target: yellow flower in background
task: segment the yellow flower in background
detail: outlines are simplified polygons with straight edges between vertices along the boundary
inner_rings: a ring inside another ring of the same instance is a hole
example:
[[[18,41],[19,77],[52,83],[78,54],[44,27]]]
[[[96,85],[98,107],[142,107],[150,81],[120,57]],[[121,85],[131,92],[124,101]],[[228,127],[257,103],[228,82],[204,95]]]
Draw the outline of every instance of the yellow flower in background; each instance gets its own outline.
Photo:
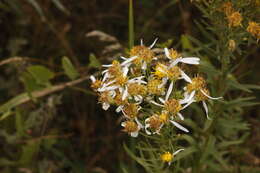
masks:
[[[250,21],[248,25],[247,30],[249,32],[258,39],[260,39],[260,25],[258,23],[251,21]]]
[[[235,50],[236,46],[236,42],[235,41],[231,39],[232,40],[229,40],[228,44],[228,48],[231,52]]]
[[[228,16],[234,11],[233,6],[234,5],[230,2],[224,2],[222,5],[221,11],[222,9],[224,13]]]
[[[180,149],[178,150],[173,153],[171,153],[168,151],[164,153],[160,156],[162,161],[168,163],[168,165],[170,165],[176,155],[180,152],[184,150],[185,149]]]
[[[168,163],[172,162],[173,158],[173,154],[172,154],[169,152],[165,152],[165,153],[161,155],[161,160],[164,162],[168,162]]]
[[[243,19],[240,13],[238,12],[235,12],[231,13],[231,14],[227,16],[228,22],[229,27],[234,27],[241,26],[241,23]]]

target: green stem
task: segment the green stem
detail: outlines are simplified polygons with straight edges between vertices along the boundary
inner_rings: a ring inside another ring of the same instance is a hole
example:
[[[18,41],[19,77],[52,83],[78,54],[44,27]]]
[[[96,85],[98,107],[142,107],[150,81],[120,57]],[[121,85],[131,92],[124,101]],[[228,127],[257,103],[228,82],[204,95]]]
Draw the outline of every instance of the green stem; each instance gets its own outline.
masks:
[[[129,32],[129,49],[131,49],[134,45],[134,24],[133,9],[133,0],[129,0],[129,18],[128,22]]]

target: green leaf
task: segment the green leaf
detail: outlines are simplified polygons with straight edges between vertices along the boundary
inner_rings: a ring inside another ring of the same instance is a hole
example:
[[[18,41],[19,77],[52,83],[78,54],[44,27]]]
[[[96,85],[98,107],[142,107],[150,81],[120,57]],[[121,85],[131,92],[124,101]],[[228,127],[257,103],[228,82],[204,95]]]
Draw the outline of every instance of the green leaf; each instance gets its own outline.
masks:
[[[3,120],[13,114],[13,112],[12,112],[8,110],[9,111],[4,112],[4,114],[0,117],[0,121]]]
[[[23,146],[22,149],[22,153],[20,158],[18,162],[19,164],[24,165],[30,164],[31,161],[32,163],[33,157],[38,150],[39,149],[40,141],[35,141],[30,143],[29,143]]]
[[[98,68],[102,65],[101,64],[94,54],[90,54],[89,58],[90,62],[88,65],[88,67]]]
[[[47,86],[50,86],[50,84],[49,80],[53,78],[54,77],[54,73],[47,68],[43,66],[39,65],[34,65],[27,68],[28,71],[33,77],[37,82],[39,84]]]
[[[193,48],[193,47],[190,41],[186,35],[182,35],[181,38],[182,48],[184,49],[188,49],[192,50]]]
[[[131,49],[134,45],[134,23],[133,8],[133,0],[129,0],[129,17],[128,22],[129,32],[128,30],[129,34],[129,39],[128,37],[129,41],[129,49]]]
[[[191,147],[185,148],[185,150],[180,152],[181,153],[178,153],[174,159],[174,161],[176,161],[186,157],[192,154],[193,153],[198,151],[199,150],[195,147],[193,146]]]
[[[19,109],[17,109],[16,112],[15,120],[16,126],[17,135],[20,137],[23,136],[24,132],[23,122],[21,113]]]
[[[68,77],[73,80],[77,78],[79,75],[79,74],[71,62],[68,57],[63,57],[62,60],[62,65],[65,72]]]
[[[148,171],[146,172],[152,172],[150,168],[152,165],[151,165],[146,162],[145,161],[145,160],[136,156],[135,155],[126,145],[124,142],[123,146],[125,150],[132,159],[133,159],[141,165]]]

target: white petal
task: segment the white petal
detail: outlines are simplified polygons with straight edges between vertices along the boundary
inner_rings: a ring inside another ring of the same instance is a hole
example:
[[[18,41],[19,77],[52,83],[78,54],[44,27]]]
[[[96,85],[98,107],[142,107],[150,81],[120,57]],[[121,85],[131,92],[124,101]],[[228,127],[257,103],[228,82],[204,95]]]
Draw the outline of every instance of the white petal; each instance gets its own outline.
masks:
[[[114,90],[120,87],[118,86],[110,86],[106,87],[103,87],[98,89],[99,92],[109,91],[110,90]]]
[[[128,95],[128,88],[126,87],[124,91],[122,96],[122,100],[125,100]]]
[[[158,103],[154,102],[156,101],[151,100],[150,102],[154,104],[155,105],[162,107],[163,107],[165,106]]]
[[[123,76],[127,76],[127,74],[129,70],[129,68],[127,66],[123,68]]]
[[[184,118],[181,113],[177,113],[177,114],[181,120],[184,120]]]
[[[117,113],[121,112],[123,108],[123,106],[118,106],[116,110]]]
[[[140,45],[143,46],[144,44],[143,43],[143,39],[140,40]]]
[[[106,72],[102,80],[103,83],[109,76],[110,75]]]
[[[107,83],[104,83],[102,87],[102,88],[105,87],[109,86],[110,85],[116,81],[117,80],[113,80]]]
[[[192,91],[189,95],[188,92],[185,92],[184,95],[185,98],[181,100],[180,99],[180,104],[183,104],[188,103],[192,100],[195,100],[193,99],[195,95],[195,91]]]
[[[192,83],[192,81],[188,75],[186,75],[184,71],[180,70],[182,78],[186,80],[184,81],[190,82],[188,83]]]
[[[107,64],[105,64],[101,66],[104,67],[112,67],[114,65],[110,64],[105,65]]]
[[[183,58],[179,61],[187,64],[195,64],[195,65],[199,64],[200,59],[196,57],[191,57],[187,58]]]
[[[192,100],[191,100],[185,105],[181,108],[181,110],[185,109],[187,107],[195,101],[193,98]]]
[[[121,125],[123,127],[125,127],[126,123],[125,125],[125,122],[122,122]]]
[[[183,131],[188,133],[190,131],[178,123],[174,121],[170,120],[171,123],[176,127]]]
[[[168,48],[164,48],[164,51],[167,58],[171,59],[170,54]]]
[[[153,48],[156,43],[158,39],[157,37],[151,45],[150,45],[149,49]]]
[[[202,101],[204,109],[206,113],[207,119],[211,120],[211,119],[208,115],[208,109],[207,105],[205,101]]]
[[[102,76],[103,74],[108,72],[108,69],[107,69],[103,71],[102,72]]]
[[[133,137],[137,137],[138,135],[138,131],[134,132],[132,132],[129,134]]]
[[[182,58],[178,58],[176,59],[170,64],[170,68],[174,66],[179,63]]]
[[[173,81],[171,82],[166,95],[165,100],[166,102],[168,100],[173,88]]]
[[[179,152],[184,151],[184,149],[180,149],[176,151],[172,154],[175,155],[179,153]]]
[[[147,63],[144,61],[141,68],[143,69],[141,70],[146,70],[147,68]]]
[[[159,96],[159,101],[164,104],[165,104],[165,100],[164,100],[160,97]]]
[[[92,75],[91,74],[90,79],[93,83],[94,82],[96,81],[96,78]]]
[[[162,79],[162,83],[158,86],[159,90],[161,88],[167,83],[168,79],[169,78],[165,77],[163,78]]]
[[[129,58],[122,63],[121,65],[123,66],[138,58],[138,56],[132,56],[134,57]]]
[[[207,97],[214,100],[221,99],[223,97],[217,97],[215,98],[208,95],[201,89],[199,90]]]
[[[121,59],[126,60],[128,59],[122,56],[120,56]]]
[[[110,106],[110,104],[105,102],[102,104],[102,108],[105,110],[109,110],[108,109]]]

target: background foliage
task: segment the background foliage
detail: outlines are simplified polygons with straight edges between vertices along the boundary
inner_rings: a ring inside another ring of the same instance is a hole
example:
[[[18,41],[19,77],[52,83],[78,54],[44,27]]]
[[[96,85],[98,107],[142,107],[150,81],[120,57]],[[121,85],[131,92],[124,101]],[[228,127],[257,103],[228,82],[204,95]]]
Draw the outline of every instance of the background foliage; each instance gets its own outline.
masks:
[[[15,172],[38,172],[42,173],[71,172],[75,173],[88,172],[145,172],[210,172],[259,172],[259,139],[259,87],[259,45],[256,38],[246,31],[248,22],[252,20],[259,23],[259,0],[232,0],[234,8],[243,15],[242,27],[228,27],[228,22],[224,13],[220,9],[223,0],[208,1],[168,0],[159,0],[155,1],[147,0],[133,1],[134,19],[129,18],[129,2],[125,0],[115,0],[110,2],[103,0],[88,1],[58,0],[1,0],[0,5],[0,21],[1,25],[0,46],[1,67],[0,86],[1,101],[0,112],[0,171],[4,173]],[[206,120],[202,109],[196,106],[186,112],[187,116],[186,125],[192,131],[190,136],[182,135],[173,136],[169,133],[154,138],[143,135],[137,139],[132,139],[120,130],[120,117],[112,111],[102,111],[89,87],[88,75],[97,72],[100,68],[100,64],[107,63],[119,55],[127,51],[128,46],[133,44],[129,38],[133,38],[134,31],[135,44],[139,44],[139,39],[144,38],[146,44],[152,42],[154,38],[159,37],[158,47],[173,47],[185,54],[201,57],[202,64],[198,69],[200,73],[206,76],[210,85],[211,93],[215,96],[222,95],[224,100],[210,104],[212,121]],[[168,147],[173,147],[179,144],[184,145],[187,149],[176,157],[173,164],[169,167],[161,162],[159,156],[161,151]],[[230,39],[235,41],[235,49],[229,46]],[[134,26],[128,25],[134,20]]]

